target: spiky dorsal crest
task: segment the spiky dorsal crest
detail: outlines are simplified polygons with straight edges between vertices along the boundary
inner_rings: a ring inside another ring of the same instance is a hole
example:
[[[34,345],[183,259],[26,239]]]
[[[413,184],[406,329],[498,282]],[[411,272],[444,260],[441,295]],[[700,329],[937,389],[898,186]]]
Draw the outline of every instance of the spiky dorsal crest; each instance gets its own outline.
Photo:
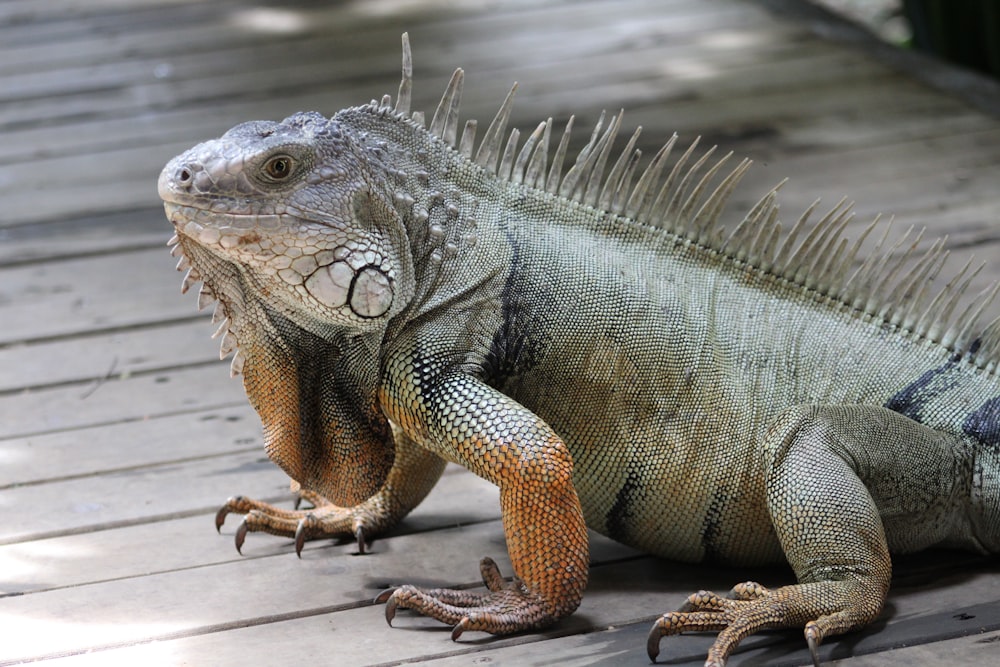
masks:
[[[972,300],[960,315],[953,314],[982,265],[973,269],[971,260],[939,290],[931,289],[948,256],[943,238],[921,251],[922,231],[914,236],[912,228],[890,244],[892,221],[884,223],[877,217],[852,244],[842,233],[853,216],[852,205],[841,200],[816,223],[810,221],[819,203],[815,201],[785,233],[778,218],[777,193],[784,181],[765,194],[728,235],[719,222],[724,206],[752,162],[744,160],[724,173],[732,153],[712,162],[714,146],[695,158],[698,139],[666,170],[678,137],[674,134],[635,179],[641,152],[636,147],[641,128],[636,129],[605,175],[624,114],[599,118],[590,138],[568,170],[562,169],[574,121],[570,116],[552,159],[548,160],[553,124],[551,117],[538,125],[518,151],[519,130],[506,134],[517,83],[511,89],[474,152],[477,121],[467,120],[460,139],[457,132],[464,72],[458,68],[451,79],[429,126],[431,133],[482,168],[514,184],[522,184],[656,228],[784,280],[907,331],[969,356],[976,364],[992,372],[1000,361],[1000,317],[984,328],[979,323],[1000,289],[997,283]],[[423,124],[423,113],[410,111],[412,63],[408,34],[403,34],[402,80],[394,109],[388,95],[372,107]],[[859,251],[866,238],[880,226],[885,229],[873,252],[856,266]]]

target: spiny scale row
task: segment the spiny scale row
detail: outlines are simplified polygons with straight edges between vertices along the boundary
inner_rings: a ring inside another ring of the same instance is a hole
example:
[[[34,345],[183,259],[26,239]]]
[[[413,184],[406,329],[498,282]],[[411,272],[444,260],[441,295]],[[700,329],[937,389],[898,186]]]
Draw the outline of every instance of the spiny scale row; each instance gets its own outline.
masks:
[[[213,339],[221,337],[220,350],[220,359],[224,359],[235,351],[230,368],[232,378],[242,373],[245,357],[239,349],[238,342],[225,306],[217,297],[208,286],[203,283],[199,288],[198,299],[198,310],[202,311],[211,305],[215,304],[211,320],[212,324],[219,324],[218,328],[212,335]],[[186,272],[182,282],[181,292],[186,293],[196,284],[204,280],[200,274],[183,252],[178,236],[174,235],[167,244],[171,249],[171,255],[179,257],[176,270]]]
[[[550,163],[548,155],[553,124],[551,117],[538,125],[518,151],[519,131],[514,128],[503,145],[517,84],[513,85],[475,152],[476,120],[467,120],[460,138],[458,130],[464,71],[456,69],[430,122],[429,131],[472,162],[512,183],[541,189],[581,204],[620,215],[662,229],[686,241],[726,255],[799,286],[811,290],[954,350],[965,351],[977,340],[976,363],[992,370],[1000,359],[1000,318],[981,330],[979,322],[1000,288],[995,286],[984,292],[953,320],[953,313],[980,267],[970,272],[971,262],[936,293],[930,289],[948,257],[944,239],[935,242],[918,258],[921,233],[906,247],[912,228],[886,249],[891,220],[874,251],[854,270],[861,244],[881,222],[878,216],[851,245],[842,233],[853,216],[851,205],[842,200],[805,232],[818,203],[814,201],[786,234],[782,232],[776,195],[783,182],[764,195],[728,236],[719,222],[725,204],[751,163],[745,159],[711,187],[732,153],[705,167],[716,149],[711,148],[687,168],[698,145],[697,138],[669,170],[665,169],[678,135],[671,136],[634,183],[641,152],[635,147],[642,128],[633,134],[606,176],[605,172],[622,120],[622,113],[612,117],[606,128],[603,113],[572,167],[562,174],[574,118],[570,117]],[[412,60],[408,36],[404,32],[402,77],[395,107],[387,95],[375,107],[424,124],[422,112],[411,112]]]

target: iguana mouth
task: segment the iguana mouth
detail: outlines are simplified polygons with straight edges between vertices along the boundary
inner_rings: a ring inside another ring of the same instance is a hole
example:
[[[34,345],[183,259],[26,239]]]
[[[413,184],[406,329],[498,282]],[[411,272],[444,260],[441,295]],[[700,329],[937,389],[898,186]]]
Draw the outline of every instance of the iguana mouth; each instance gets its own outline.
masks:
[[[290,223],[296,217],[286,214],[243,214],[224,211],[218,211],[215,207],[205,208],[180,203],[166,202],[164,206],[168,218],[178,232],[206,246],[218,245],[228,249],[236,246],[241,238],[252,234],[256,231],[275,231]]]

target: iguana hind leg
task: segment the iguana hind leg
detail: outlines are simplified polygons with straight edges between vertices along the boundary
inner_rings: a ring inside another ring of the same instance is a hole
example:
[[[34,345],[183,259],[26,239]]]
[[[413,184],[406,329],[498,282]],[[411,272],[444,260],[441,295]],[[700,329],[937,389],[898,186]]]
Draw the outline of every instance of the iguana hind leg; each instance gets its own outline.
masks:
[[[229,513],[239,513],[244,515],[235,537],[237,550],[241,551],[247,532],[261,532],[294,538],[296,551],[300,555],[305,541],[325,538],[354,537],[358,542],[359,549],[363,554],[370,539],[394,526],[424,499],[433,487],[443,471],[446,462],[431,452],[418,446],[398,430],[394,430],[396,453],[393,465],[385,482],[376,494],[356,506],[346,507],[336,505],[320,495],[307,490],[299,490],[300,497],[314,505],[311,509],[288,510],[260,501],[240,496],[230,497],[216,515],[216,528],[220,529]]]
[[[762,629],[800,627],[818,665],[817,648],[824,637],[864,627],[877,617],[885,601],[891,577],[890,547],[905,552],[964,537],[968,527],[962,520],[971,474],[971,449],[960,438],[933,430],[888,409],[861,405],[840,406],[798,406],[783,413],[770,430],[762,445],[767,471],[767,503],[773,526],[799,583],[771,590],[752,582],[739,585],[726,598],[706,591],[693,594],[679,611],[665,614],[651,628],[647,649],[652,660],[658,656],[660,637],[687,631],[719,631],[710,652],[705,666],[720,667],[742,639]]]

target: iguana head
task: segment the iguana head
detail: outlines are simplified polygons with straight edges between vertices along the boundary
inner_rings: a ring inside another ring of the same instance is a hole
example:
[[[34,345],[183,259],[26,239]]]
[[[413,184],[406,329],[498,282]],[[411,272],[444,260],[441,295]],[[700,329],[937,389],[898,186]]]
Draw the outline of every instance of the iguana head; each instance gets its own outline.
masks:
[[[367,149],[357,146],[337,122],[313,113],[299,113],[279,122],[248,122],[236,126],[217,139],[200,144],[171,160],[160,175],[159,191],[185,252],[194,244],[221,260],[241,267],[260,292],[266,292],[273,306],[280,302],[291,318],[314,330],[334,325],[358,332],[380,328],[402,306],[408,254],[400,219],[378,184],[385,179],[373,173]]]

